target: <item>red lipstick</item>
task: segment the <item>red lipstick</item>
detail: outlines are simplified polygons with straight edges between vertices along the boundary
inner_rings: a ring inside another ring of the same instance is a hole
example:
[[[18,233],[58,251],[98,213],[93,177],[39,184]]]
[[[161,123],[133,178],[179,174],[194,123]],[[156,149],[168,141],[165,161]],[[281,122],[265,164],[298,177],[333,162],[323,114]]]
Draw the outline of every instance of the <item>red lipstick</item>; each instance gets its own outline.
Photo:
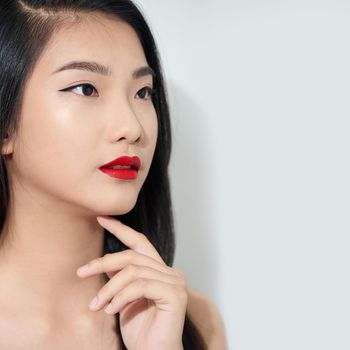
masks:
[[[131,157],[127,156],[121,156],[112,161],[101,166],[99,169],[103,172],[112,177],[127,180],[132,180],[137,178],[138,172],[141,165],[141,161],[139,157],[135,156]]]

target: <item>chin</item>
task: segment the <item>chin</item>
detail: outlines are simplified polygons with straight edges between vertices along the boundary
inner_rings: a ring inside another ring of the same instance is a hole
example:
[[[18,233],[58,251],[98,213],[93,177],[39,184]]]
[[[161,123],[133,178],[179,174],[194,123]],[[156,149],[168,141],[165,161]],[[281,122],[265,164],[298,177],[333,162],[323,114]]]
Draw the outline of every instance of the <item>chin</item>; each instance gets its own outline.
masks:
[[[126,214],[132,210],[135,206],[137,201],[137,195],[134,199],[131,195],[130,197],[126,199],[122,199],[118,198],[115,202],[116,203],[105,203],[104,207],[100,207],[98,210],[99,214],[104,215],[114,216],[115,215],[122,215]]]

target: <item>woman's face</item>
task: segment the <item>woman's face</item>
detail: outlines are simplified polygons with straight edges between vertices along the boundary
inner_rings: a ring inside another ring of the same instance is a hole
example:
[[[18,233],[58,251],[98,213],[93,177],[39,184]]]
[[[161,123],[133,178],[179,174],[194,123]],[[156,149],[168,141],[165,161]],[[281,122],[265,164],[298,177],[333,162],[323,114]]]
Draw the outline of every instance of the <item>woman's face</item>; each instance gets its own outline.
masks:
[[[148,65],[142,47],[134,30],[124,22],[102,16],[87,17],[82,23],[64,27],[56,33],[37,62],[32,75],[25,88],[19,129],[13,144],[13,154],[9,164],[14,180],[20,182],[34,199],[45,205],[52,203],[69,205],[85,214],[124,214],[132,209],[149,170],[156,146],[158,126],[156,112],[150,95],[153,84],[152,75],[147,75],[136,78],[132,77],[134,70]],[[111,177],[99,170],[101,166],[122,155],[137,156],[141,159],[141,166],[136,180],[123,180]],[[109,67],[111,74],[107,75],[80,69],[69,69],[54,73],[57,69],[73,61],[84,61],[95,62]],[[80,84],[90,84],[76,87]]]

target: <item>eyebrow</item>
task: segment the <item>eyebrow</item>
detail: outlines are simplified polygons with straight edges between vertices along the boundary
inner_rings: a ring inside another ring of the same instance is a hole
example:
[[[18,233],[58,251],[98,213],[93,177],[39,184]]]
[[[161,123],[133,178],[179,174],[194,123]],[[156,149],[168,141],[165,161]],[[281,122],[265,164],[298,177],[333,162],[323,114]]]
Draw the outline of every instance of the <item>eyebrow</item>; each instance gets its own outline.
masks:
[[[97,62],[87,61],[72,61],[55,70],[52,74],[67,70],[76,69],[81,70],[88,71],[106,76],[110,76],[112,73],[110,67],[104,65]],[[144,66],[135,70],[132,74],[132,79],[137,79],[151,74],[154,79],[156,75],[152,68],[148,66]]]

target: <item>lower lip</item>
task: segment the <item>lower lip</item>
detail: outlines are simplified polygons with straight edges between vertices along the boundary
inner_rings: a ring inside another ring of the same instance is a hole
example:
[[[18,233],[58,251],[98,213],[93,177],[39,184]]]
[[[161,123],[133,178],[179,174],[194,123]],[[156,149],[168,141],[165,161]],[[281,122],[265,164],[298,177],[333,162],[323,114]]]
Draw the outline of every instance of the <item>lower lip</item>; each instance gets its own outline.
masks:
[[[126,180],[133,180],[137,178],[138,172],[137,170],[133,169],[128,169],[126,168],[122,169],[104,168],[100,168],[101,171],[112,177],[121,179]]]

